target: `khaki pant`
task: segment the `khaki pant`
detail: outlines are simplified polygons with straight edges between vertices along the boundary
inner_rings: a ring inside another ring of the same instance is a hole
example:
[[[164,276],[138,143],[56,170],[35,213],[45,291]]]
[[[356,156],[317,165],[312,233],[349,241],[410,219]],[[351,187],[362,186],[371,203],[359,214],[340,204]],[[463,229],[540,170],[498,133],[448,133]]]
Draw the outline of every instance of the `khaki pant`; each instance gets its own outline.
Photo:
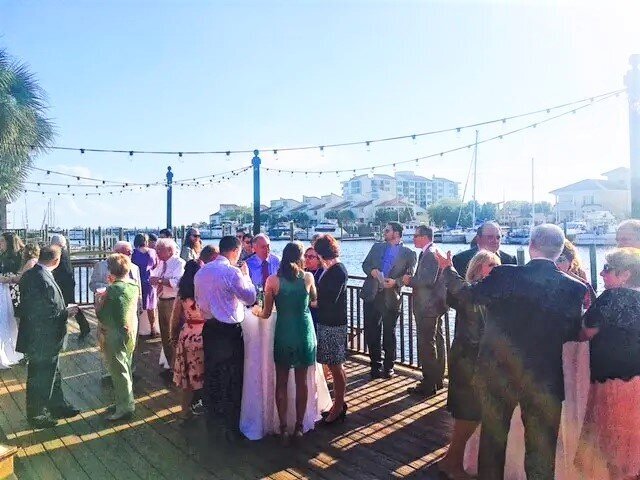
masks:
[[[160,298],[158,301],[157,311],[158,309],[158,321],[163,349],[168,363],[171,369],[173,369],[173,357],[174,359],[173,349],[171,341],[171,316],[173,308],[174,299],[164,299]]]

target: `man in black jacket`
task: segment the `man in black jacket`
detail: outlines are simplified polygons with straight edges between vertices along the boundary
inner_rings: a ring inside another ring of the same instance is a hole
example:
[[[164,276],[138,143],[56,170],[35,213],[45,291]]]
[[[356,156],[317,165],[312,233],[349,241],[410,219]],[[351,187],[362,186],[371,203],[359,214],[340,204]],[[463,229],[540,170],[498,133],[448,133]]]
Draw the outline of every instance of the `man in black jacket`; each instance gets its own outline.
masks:
[[[395,329],[400,310],[402,278],[405,274],[413,275],[417,255],[409,248],[402,245],[402,225],[397,222],[389,222],[383,231],[385,243],[379,242],[374,244],[362,264],[363,270],[367,277],[360,292],[360,296],[364,301],[364,334],[370,357],[371,378],[392,378],[394,374],[394,365],[396,358],[396,340]],[[385,353],[383,369],[382,349]]]
[[[562,348],[565,341],[576,339],[581,325],[581,311],[586,289],[585,284],[559,271],[554,262],[561,254],[564,243],[563,231],[555,225],[546,224],[535,227],[531,233],[529,252],[531,261],[524,266],[497,266],[483,281],[464,287],[460,293],[471,303],[487,305],[487,316],[484,334],[481,340],[477,375],[482,411],[482,430],[480,442],[478,478],[485,480],[503,480],[506,446],[511,418],[516,405],[520,404],[525,431],[525,467],[527,478],[541,480],[554,478],[555,456],[562,401],[564,397],[564,382],[562,362]],[[451,259],[436,254],[440,268],[451,268]]]
[[[70,304],[75,303],[75,281],[74,274],[67,245],[66,239],[63,235],[55,234],[51,238],[51,245],[57,245],[61,250],[61,256],[59,265],[53,270],[53,276],[61,290],[66,304]],[[75,315],[80,331],[79,340],[86,338],[90,332],[90,326],[83,312],[79,310]]]
[[[59,265],[61,252],[59,246],[47,246],[40,250],[39,263],[25,273],[19,283],[21,295],[22,315],[18,335],[16,350],[29,355],[26,392],[26,410],[29,423],[33,428],[48,428],[56,425],[56,418],[68,418],[76,415],[80,412],[66,402],[62,392],[59,368],[59,354],[63,347],[64,339],[67,332],[67,318],[77,313],[78,306],[67,306],[60,288],[53,278],[52,270]]]
[[[453,257],[453,265],[460,276],[465,277],[468,264],[475,254],[480,250],[487,250],[497,254],[500,258],[502,265],[507,265],[509,264],[516,265],[517,261],[515,257],[500,250],[501,242],[501,231],[499,226],[496,222],[490,221],[485,223],[478,227],[476,238],[476,245],[465,251],[460,252]]]

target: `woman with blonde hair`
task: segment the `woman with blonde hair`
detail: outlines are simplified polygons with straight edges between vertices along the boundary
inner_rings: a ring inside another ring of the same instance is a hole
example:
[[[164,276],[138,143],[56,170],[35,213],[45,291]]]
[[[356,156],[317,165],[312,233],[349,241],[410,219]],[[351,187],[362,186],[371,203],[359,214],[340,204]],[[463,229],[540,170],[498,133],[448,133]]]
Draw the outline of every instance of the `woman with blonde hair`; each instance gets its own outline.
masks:
[[[448,452],[438,464],[439,468],[450,479],[468,479],[472,477],[465,472],[463,465],[465,446],[480,422],[480,401],[475,389],[475,371],[479,350],[479,345],[484,329],[486,310],[484,306],[469,303],[466,299],[458,295],[464,285],[479,281],[488,276],[493,268],[501,264],[499,256],[487,250],[479,250],[469,263],[464,281],[456,272],[446,268],[443,273],[447,289],[456,309],[455,334],[449,357],[449,379],[447,408],[454,419],[454,428]]]
[[[584,422],[575,463],[585,478],[612,479],[635,479],[640,477],[640,411],[637,406],[640,395],[640,250],[633,248],[619,248],[606,255],[606,262],[601,273],[606,289],[596,300],[583,317],[582,339],[590,339],[590,363],[591,381]]]
[[[587,292],[583,304],[584,310],[588,309],[596,297],[595,291],[588,281],[587,275],[583,269],[581,263],[576,247],[570,241],[565,239],[563,250],[560,256],[555,262],[558,269],[580,281],[587,287]]]

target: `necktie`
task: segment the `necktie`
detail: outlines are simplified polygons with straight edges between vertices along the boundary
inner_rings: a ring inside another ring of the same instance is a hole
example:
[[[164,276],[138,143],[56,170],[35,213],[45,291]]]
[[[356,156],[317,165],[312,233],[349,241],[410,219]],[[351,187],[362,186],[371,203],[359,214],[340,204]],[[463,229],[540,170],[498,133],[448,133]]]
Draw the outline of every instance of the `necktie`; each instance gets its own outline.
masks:
[[[264,287],[266,283],[267,278],[269,275],[269,265],[267,260],[264,260],[261,265],[261,269],[262,285]]]
[[[423,257],[424,251],[421,251],[418,258],[418,263],[419,265]]]
[[[164,262],[163,263],[163,268],[160,277],[162,280],[167,269],[167,265],[166,261]],[[157,290],[158,297],[160,298],[163,290],[163,286],[165,285],[160,284],[162,285],[158,285]]]

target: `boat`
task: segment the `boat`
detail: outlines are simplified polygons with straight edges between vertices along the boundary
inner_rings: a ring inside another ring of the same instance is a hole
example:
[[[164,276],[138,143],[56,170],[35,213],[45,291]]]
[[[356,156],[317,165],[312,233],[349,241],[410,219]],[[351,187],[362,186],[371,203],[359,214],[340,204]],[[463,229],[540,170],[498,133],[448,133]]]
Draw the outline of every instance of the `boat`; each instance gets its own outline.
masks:
[[[311,237],[318,234],[320,235],[324,234],[328,234],[332,235],[336,239],[342,239],[342,229],[337,223],[325,221],[318,224],[312,229],[311,233]]]
[[[589,245],[612,246],[617,244],[616,239],[617,219],[608,211],[595,211],[586,213],[584,218],[586,225],[585,231],[576,234],[573,243],[580,246]]]
[[[475,238],[477,234],[477,228],[469,228],[465,230],[465,243],[470,244]]]
[[[442,233],[441,243],[465,243],[466,239],[465,234],[465,230],[457,228],[459,229],[455,229],[447,230]]]
[[[504,244],[515,245],[528,245],[530,237],[530,228],[526,227],[521,228],[515,228],[510,230],[507,235],[503,237],[502,241]]]
[[[235,230],[236,223],[231,221],[223,221],[219,224],[211,226],[207,233],[207,237],[211,239],[217,239],[221,238],[225,236],[235,235],[236,229]]]
[[[81,227],[75,227],[77,228],[70,229],[68,232],[68,237],[69,241],[78,241],[83,242],[85,239],[86,233],[85,229],[79,228]]]
[[[268,234],[271,240],[283,240],[287,241],[291,240],[291,224],[282,222],[275,225],[274,227],[270,228]],[[294,226],[293,229],[293,236],[294,240],[306,240],[308,235],[307,236],[307,231],[298,227]]]
[[[405,243],[406,242],[412,241],[417,227],[421,224],[420,223],[415,221],[411,221],[404,224],[403,225],[403,232],[402,239]]]

